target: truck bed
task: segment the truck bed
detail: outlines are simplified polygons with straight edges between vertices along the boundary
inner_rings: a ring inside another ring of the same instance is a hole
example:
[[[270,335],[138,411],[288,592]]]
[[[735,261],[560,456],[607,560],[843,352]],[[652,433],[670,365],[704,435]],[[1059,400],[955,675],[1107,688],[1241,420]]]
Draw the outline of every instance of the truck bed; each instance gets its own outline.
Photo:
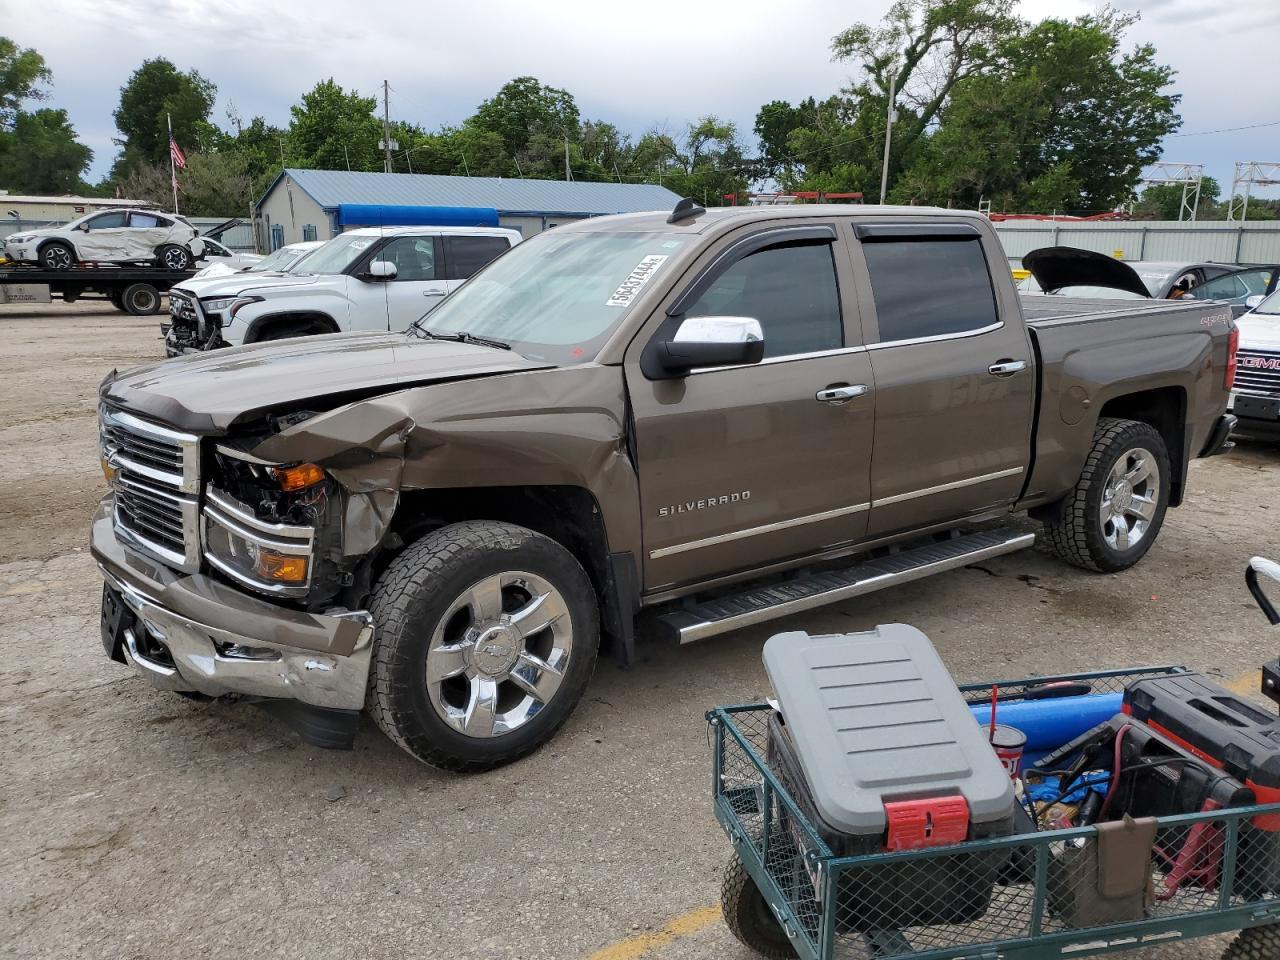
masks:
[[[1065,322],[1085,322],[1116,319],[1121,315],[1141,316],[1146,319],[1157,313],[1183,314],[1210,306],[1212,302],[1192,300],[1179,301],[1155,299],[1150,300],[1098,298],[1081,298],[1022,293],[1020,297],[1024,317],[1029,325],[1038,327]]]

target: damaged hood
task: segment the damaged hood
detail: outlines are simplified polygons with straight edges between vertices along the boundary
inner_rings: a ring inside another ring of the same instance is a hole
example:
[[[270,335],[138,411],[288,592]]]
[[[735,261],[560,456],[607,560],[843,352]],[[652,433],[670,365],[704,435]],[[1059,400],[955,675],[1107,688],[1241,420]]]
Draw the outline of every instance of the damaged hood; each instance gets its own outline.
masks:
[[[1043,291],[1050,292],[1066,287],[1095,286],[1122,290],[1144,298],[1150,298],[1150,292],[1136,272],[1127,264],[1108,255],[1072,247],[1059,246],[1036,249],[1022,258],[1023,267],[1029,270]]]
[[[274,273],[268,272],[248,273],[238,272],[216,276],[193,277],[175,287],[178,291],[195,295],[202,299],[220,296],[232,296],[314,285],[325,275]]]
[[[361,396],[371,396],[411,386],[548,368],[553,365],[530,360],[518,354],[481,345],[424,339],[401,333],[343,333],[250,345],[184,356],[112,374],[102,383],[101,398],[180,429],[200,433],[220,433],[240,418],[262,411],[282,409],[317,398],[325,409]]]

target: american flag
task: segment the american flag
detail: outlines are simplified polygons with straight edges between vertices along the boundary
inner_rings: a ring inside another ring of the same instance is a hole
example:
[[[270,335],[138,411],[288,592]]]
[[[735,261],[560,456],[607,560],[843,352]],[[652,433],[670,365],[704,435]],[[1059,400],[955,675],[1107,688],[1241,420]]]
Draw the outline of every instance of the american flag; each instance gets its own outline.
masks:
[[[176,168],[184,169],[186,165],[186,158],[176,141],[171,134],[170,137],[169,147],[172,161]]]

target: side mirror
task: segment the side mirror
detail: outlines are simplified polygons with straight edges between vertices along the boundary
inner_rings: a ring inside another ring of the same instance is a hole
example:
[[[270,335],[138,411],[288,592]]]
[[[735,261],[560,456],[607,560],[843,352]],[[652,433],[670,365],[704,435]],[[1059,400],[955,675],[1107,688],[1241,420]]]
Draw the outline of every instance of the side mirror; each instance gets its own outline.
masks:
[[[1256,294],[1246,298],[1245,305],[1248,310],[1256,309],[1263,301],[1266,297],[1264,295]]]
[[[751,364],[760,362],[764,355],[764,337],[759,321],[749,317],[708,317],[690,317],[682,321],[671,340],[657,342],[655,352],[658,363],[668,377],[681,377],[694,368]]]
[[[369,264],[368,268],[364,276],[371,280],[391,280],[395,278],[397,274],[397,268],[395,264],[384,260],[375,260]]]

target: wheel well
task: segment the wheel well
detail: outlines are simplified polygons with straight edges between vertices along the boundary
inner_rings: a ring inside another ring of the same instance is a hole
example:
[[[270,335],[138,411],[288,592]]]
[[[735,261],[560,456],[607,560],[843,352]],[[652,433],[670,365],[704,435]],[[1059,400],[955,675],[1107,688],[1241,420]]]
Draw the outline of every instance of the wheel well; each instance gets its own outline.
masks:
[[[56,244],[67,247],[73,251],[78,257],[78,253],[74,244],[69,240],[56,237],[49,237],[40,242],[37,246],[37,253],[44,250],[48,246],[52,244]]]
[[[475,487],[403,492],[389,531],[388,545],[374,558],[371,579],[375,579],[403,548],[434,529],[456,522],[481,519],[510,522],[538,532],[561,544],[578,560],[590,579],[602,606],[602,623],[609,624],[613,613],[630,618],[631,610],[624,614],[611,608],[614,601],[607,537],[601,512],[593,495],[582,487],[553,485],[547,486]]]
[[[1161,434],[1169,454],[1172,471],[1170,494],[1170,506],[1178,506],[1182,500],[1189,456],[1185,446],[1185,419],[1187,400],[1186,391],[1179,387],[1164,387],[1113,398],[1106,402],[1099,413],[1099,417],[1112,417],[1133,420],[1149,424]]]
[[[339,327],[333,319],[325,314],[317,312],[291,312],[264,316],[254,320],[246,334],[244,342],[250,343],[262,340],[269,331],[282,325],[309,324],[309,333],[339,333]]]

